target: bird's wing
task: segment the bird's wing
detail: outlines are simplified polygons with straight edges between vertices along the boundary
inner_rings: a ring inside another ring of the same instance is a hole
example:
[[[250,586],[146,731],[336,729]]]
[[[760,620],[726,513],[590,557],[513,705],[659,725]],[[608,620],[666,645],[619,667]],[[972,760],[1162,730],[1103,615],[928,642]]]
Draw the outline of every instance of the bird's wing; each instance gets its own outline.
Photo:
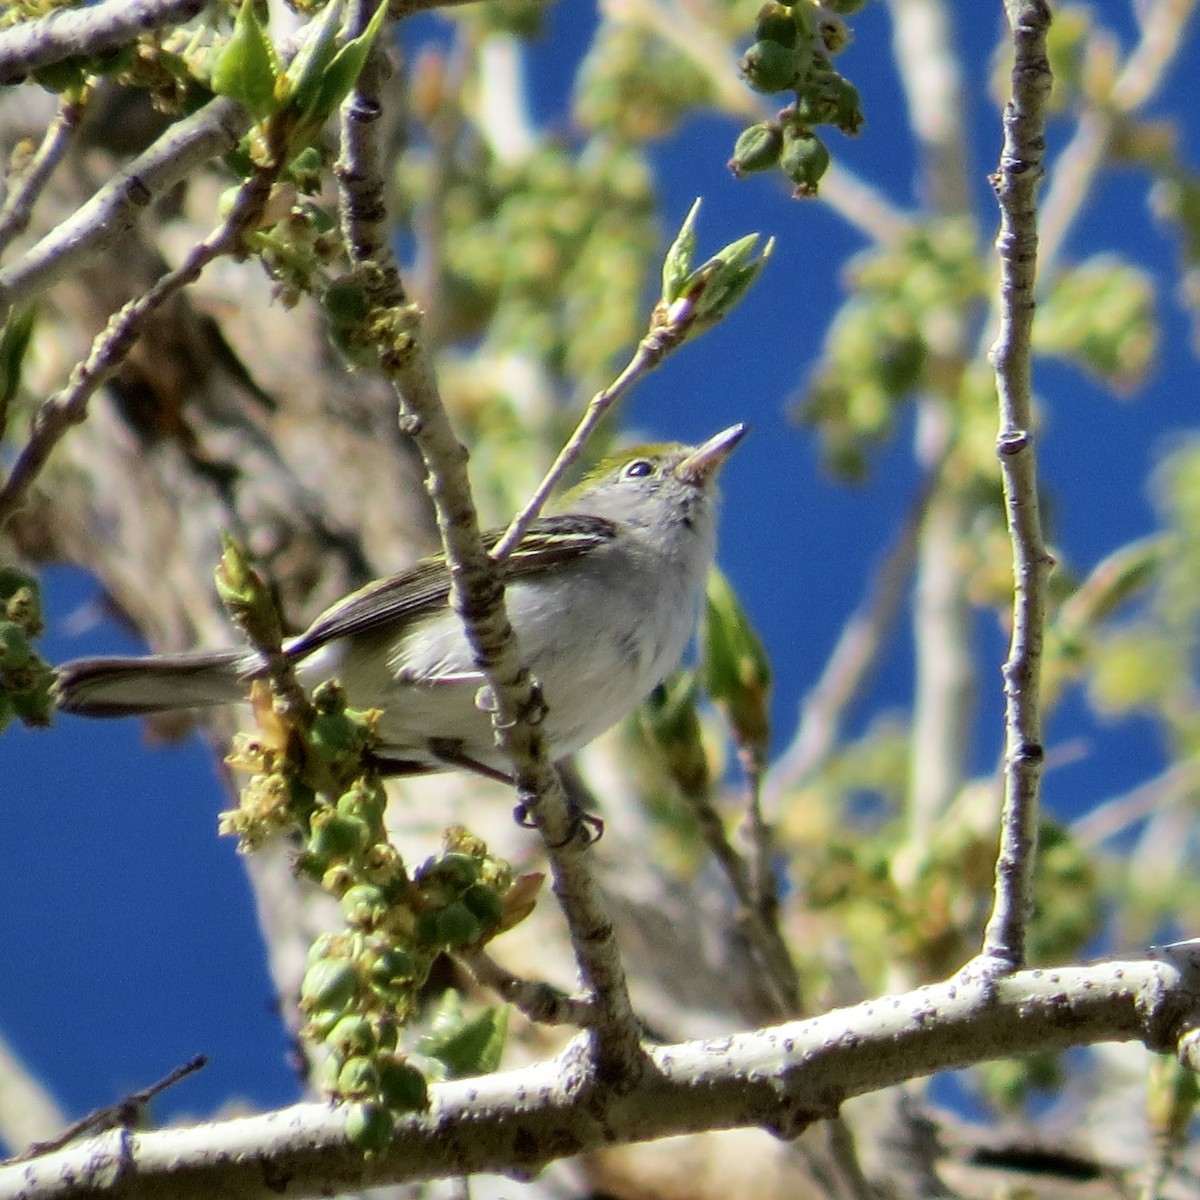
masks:
[[[404,626],[442,608],[449,598],[449,573],[442,560],[427,557],[401,573],[374,582],[354,592],[320,615],[309,629],[287,643],[288,654],[300,660],[325,645],[344,636],[361,634],[386,626]],[[500,565],[505,584],[537,575],[553,567],[597,549],[615,537],[617,525],[606,518],[575,514],[565,514],[537,519],[517,547]],[[484,534],[484,544],[490,551],[504,531],[500,528]]]

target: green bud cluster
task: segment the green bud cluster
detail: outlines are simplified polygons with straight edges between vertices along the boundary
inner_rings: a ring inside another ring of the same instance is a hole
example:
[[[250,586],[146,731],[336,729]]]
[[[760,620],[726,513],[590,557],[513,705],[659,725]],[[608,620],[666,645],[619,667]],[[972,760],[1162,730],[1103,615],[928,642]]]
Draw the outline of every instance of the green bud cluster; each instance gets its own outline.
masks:
[[[861,130],[863,118],[858,90],[833,67],[832,60],[848,43],[850,34],[842,16],[857,10],[865,0],[818,3],[813,0],[794,0],[788,4],[770,0],[757,13],[755,38],[738,63],[745,80],[754,90],[766,94],[792,92],[794,99],[772,121],[753,124],[739,134],[728,166],[737,177],[777,168],[792,182],[794,197],[814,196],[830,162],[830,154],[815,128],[828,124],[853,137]]]
[[[866,448],[889,435],[899,404],[915,391],[928,388],[950,396],[968,420],[978,408],[994,425],[994,395],[981,390],[974,377],[958,368],[953,334],[983,300],[988,281],[973,226],[958,219],[945,219],[914,229],[894,244],[859,256],[852,268],[852,295],[833,320],[819,362],[797,410],[798,418],[818,428],[828,463],[846,477],[861,477],[866,468]],[[988,476],[995,474],[989,451]]]
[[[30,727],[48,725],[53,705],[51,692],[54,679],[54,672],[34,648],[33,641],[44,629],[38,582],[34,577],[14,567],[0,567],[0,731],[15,717]]]
[[[386,791],[368,756],[375,743],[376,713],[350,709],[342,686],[331,680],[317,687],[303,712],[294,712],[260,686],[252,699],[258,718],[258,733],[239,740],[230,764],[253,772],[236,811],[222,814],[221,830],[238,834],[245,850],[286,829],[303,839],[295,869],[339,899],[344,930],[324,935],[313,944],[298,1001],[306,1020],[302,1035],[322,1050],[322,1083],[332,1098],[348,1104],[347,1133],[365,1151],[379,1150],[392,1134],[395,1115],[427,1104],[425,1077],[400,1046],[400,1031],[415,1015],[420,992],[439,953],[478,947],[531,912],[536,878],[514,879],[507,864],[489,854],[484,843],[458,826],[446,831],[443,852],[410,874],[385,829]],[[218,577],[222,596],[238,611],[263,625],[261,581],[234,545],[224,556]]]
[[[400,1048],[400,1032],[416,1011],[420,992],[439,953],[483,944],[505,926],[507,896],[514,882],[508,865],[488,854],[485,844],[457,826],[447,831],[443,852],[424,864],[410,877],[383,828],[384,793],[378,781],[359,780],[332,805],[318,805],[309,823],[310,833],[298,867],[339,897],[346,931],[322,936],[312,947],[300,992],[300,1008],[307,1018],[303,1036],[324,1050],[322,1083],[333,1099],[351,1104],[350,1137],[369,1150],[390,1133],[392,1116],[427,1104],[425,1077]]]
[[[273,295],[287,308],[294,307],[304,295],[327,293],[328,267],[340,257],[342,244],[340,234],[332,217],[324,208],[307,200],[300,200],[290,206],[285,214],[272,224],[247,232],[242,239],[246,249],[255,255],[274,284]],[[276,195],[285,198],[290,188],[285,184],[276,188]]]

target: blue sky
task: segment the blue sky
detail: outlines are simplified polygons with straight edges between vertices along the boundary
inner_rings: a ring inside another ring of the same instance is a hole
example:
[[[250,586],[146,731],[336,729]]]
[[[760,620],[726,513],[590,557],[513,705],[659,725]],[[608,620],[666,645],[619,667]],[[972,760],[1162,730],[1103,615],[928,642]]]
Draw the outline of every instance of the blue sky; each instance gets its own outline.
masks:
[[[199,1051],[211,1055],[209,1069],[171,1092],[159,1113],[206,1115],[231,1096],[265,1107],[298,1099],[246,884],[231,841],[215,837],[215,815],[227,800],[203,744],[149,748],[137,723],[65,719],[51,732],[10,731],[2,747],[10,848],[0,882],[6,984],[0,993],[0,1028],[73,1116],[151,1082]],[[693,441],[739,419],[755,427],[726,470],[721,558],[767,642],[777,673],[775,716],[781,742],[791,734],[800,697],[819,671],[915,488],[907,423],[877,456],[867,485],[849,489],[823,474],[812,436],[787,421],[786,406],[818,352],[828,319],[841,298],[838,270],[861,239],[820,204],[792,202],[770,176],[737,183],[723,167],[737,129],[712,117],[691,121],[659,150],[665,229],[676,226],[697,194],[705,197],[700,229],[702,253],[753,229],[776,236],[778,252],[752,295],[726,324],[673,358],[642,386],[626,411],[627,420],[657,437]],[[1188,320],[1172,291],[1176,245],[1148,214],[1145,182],[1129,172],[1108,178],[1067,246],[1069,258],[1119,246],[1154,274],[1163,329],[1163,353],[1147,390],[1120,403],[1071,368],[1039,366],[1037,381],[1048,415],[1040,463],[1055,492],[1055,538],[1083,570],[1153,522],[1145,478],[1165,447],[1197,426],[1197,374]],[[853,20],[858,38],[841,63],[862,90],[868,124],[855,142],[832,134],[834,154],[902,206],[914,204],[912,156],[901,91],[889,70],[887,9],[876,0]],[[1084,737],[1086,757],[1050,777],[1047,802],[1066,816],[1153,774],[1163,759],[1154,731],[1136,722],[1099,729],[1070,701],[1056,719],[1049,742]],[[50,628],[44,651],[53,660],[136,648],[120,630],[79,619],[96,605],[96,586],[67,568],[45,572]],[[561,126],[563,95],[594,15],[582,5],[561,5],[532,60],[539,117]],[[997,666],[982,682],[975,765],[994,763],[1000,744],[1000,638],[992,622],[980,620],[980,645]],[[971,147],[980,211],[992,220],[986,174],[995,167],[1001,135],[991,102],[975,90],[970,98]],[[972,81],[985,74],[1000,20],[998,4],[965,6],[961,37]],[[908,704],[912,654],[902,633],[881,667],[870,707]],[[1193,31],[1158,111],[1197,112],[1200,55]],[[1126,4],[1108,0],[1095,6],[1126,42],[1132,27]],[[1185,158],[1200,163],[1196,127],[1184,134]],[[1069,132],[1061,125],[1051,129],[1052,156]]]

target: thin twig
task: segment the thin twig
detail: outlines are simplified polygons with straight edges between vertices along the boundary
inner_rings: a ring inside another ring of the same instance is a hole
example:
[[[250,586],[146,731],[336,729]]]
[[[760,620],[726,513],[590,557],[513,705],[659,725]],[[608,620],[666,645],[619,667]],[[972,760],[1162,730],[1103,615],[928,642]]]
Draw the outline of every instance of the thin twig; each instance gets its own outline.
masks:
[[[1000,262],[1000,329],[992,353],[1000,410],[1000,427],[997,442],[1014,563],[1014,600],[1010,649],[1003,671],[1006,705],[1005,790],[993,910],[984,936],[983,957],[1013,970],[1024,964],[1036,844],[1038,794],[1044,761],[1040,696],[1047,577],[1052,563],[1044,544],[1039,512],[1032,407],[1032,332],[1037,261],[1037,188],[1043,173],[1045,107],[1052,87],[1045,40],[1051,12],[1044,0],[1005,0],[1015,48],[1011,98],[1004,113],[1004,145],[995,184],[1002,218],[997,243]]]
[[[120,171],[107,184],[12,264],[0,270],[0,314],[15,302],[26,300],[91,260],[123,235],[155,198],[187,176],[194,168],[231,149],[250,126],[250,117],[239,104],[220,97],[187,118],[173,124],[154,144]]]
[[[737,903],[736,922],[760,961],[767,986],[778,1016],[797,1015],[801,1012],[800,989],[791,956],[776,924],[766,919],[756,900],[754,885],[746,862],[731,843],[724,822],[708,796],[692,793],[685,796],[697,820],[702,839],[728,881]]]
[[[1070,825],[1071,838],[1085,851],[1095,850],[1104,842],[1127,831],[1135,824],[1195,796],[1200,787],[1200,765],[1190,759],[1176,763],[1154,778],[1146,781],[1124,794],[1099,803]]]
[[[1040,217],[1042,278],[1049,279],[1070,232],[1089,198],[1094,194],[1094,179],[1105,163],[1118,121],[1139,109],[1156,92],[1174,60],[1187,43],[1185,29],[1198,0],[1158,0],[1141,12],[1141,38],[1125,61],[1104,107],[1091,106],[1082,113],[1075,134],[1056,160],[1051,171]]]
[[[116,1127],[132,1128],[141,1120],[142,1110],[156,1097],[183,1079],[207,1066],[208,1058],[204,1055],[198,1055],[173,1070],[161,1079],[145,1088],[127,1095],[114,1104],[97,1108],[50,1139],[34,1143],[7,1162],[15,1163],[33,1159],[60,1149],[86,1134],[94,1135]]]
[[[467,453],[455,435],[439,393],[432,363],[420,336],[420,314],[408,300],[394,261],[382,240],[383,184],[371,123],[350,118],[377,107],[377,74],[366,74],[344,104],[340,177],[342,223],[356,265],[372,275],[371,297],[378,310],[390,310],[397,319],[393,342],[381,351],[381,365],[397,393],[401,431],[411,435],[422,455],[451,577],[451,603],[458,614],[488,686],[498,740],[513,765],[520,810],[538,830],[546,847],[556,896],[566,918],[578,967],[595,1014],[589,1033],[598,1078],[631,1081],[643,1070],[639,1028],[634,1016],[614,932],[593,873],[585,829],[569,805],[560,780],[547,759],[535,719],[542,701],[525,666],[505,610],[503,587],[483,543],[466,467]],[[351,35],[370,18],[369,0],[353,0],[348,21]]]
[[[670,351],[681,343],[671,336],[669,327],[664,326],[647,334],[639,343],[628,363],[611,383],[593,396],[577,426],[529,500],[513,519],[501,539],[493,549],[493,558],[500,562],[518,545],[553,491],[576,460],[588,440],[611,408],[642,378],[660,364]]]
[[[76,55],[91,56],[124,44],[147,32],[188,21],[203,9],[207,0],[103,0],[93,6],[75,9],[58,9],[41,18],[21,23],[0,32],[0,85],[17,83],[36,70]]]
[[[505,968],[483,950],[455,952],[455,957],[465,965],[479,984],[492,990],[534,1022],[549,1025],[572,1025],[582,1028],[588,1027],[595,1019],[595,1007],[588,999],[569,995],[548,983],[524,979]]]
[[[85,102],[63,98],[38,147],[19,177],[13,179],[0,211],[0,254],[27,228],[37,201],[64,154],[85,110]]]
[[[799,726],[792,743],[772,768],[768,791],[773,798],[804,783],[820,770],[834,749],[844,716],[861,693],[872,671],[878,666],[880,650],[901,609],[916,554],[918,536],[939,471],[927,473],[899,533],[874,574],[862,599],[846,623],[819,679],[803,701]]]
[[[40,406],[32,421],[30,438],[19,454],[0,492],[0,527],[18,507],[55,446],[70,427],[85,420],[91,397],[121,365],[140,333],[148,317],[183,288],[196,280],[208,263],[234,249],[261,212],[273,181],[272,173],[258,173],[242,186],[225,220],[191,250],[180,266],[160,277],[148,291],[123,306],[94,340],[86,358],[76,366],[66,386]]]

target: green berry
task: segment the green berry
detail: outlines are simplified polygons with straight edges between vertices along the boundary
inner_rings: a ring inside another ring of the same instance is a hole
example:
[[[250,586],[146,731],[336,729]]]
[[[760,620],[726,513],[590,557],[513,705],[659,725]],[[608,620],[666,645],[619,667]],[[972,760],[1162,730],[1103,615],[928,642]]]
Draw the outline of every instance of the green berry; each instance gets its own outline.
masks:
[[[779,126],[772,123],[759,123],[751,126],[742,131],[736,141],[732,157],[727,164],[735,177],[741,178],[748,174],[773,168],[778,162],[783,143],[783,134]]]
[[[311,964],[304,975],[300,991],[301,1008],[309,1012],[320,1010],[336,1010],[344,1008],[353,997],[359,983],[358,974],[352,965],[344,960],[336,959],[324,959]]]
[[[739,68],[747,82],[754,90],[766,94],[784,91],[792,86],[796,78],[796,66],[793,51],[773,41],[759,40],[752,44],[739,61]]]
[[[345,1126],[346,1136],[350,1142],[366,1153],[378,1152],[386,1148],[394,1132],[394,1120],[387,1108],[377,1103],[356,1103],[348,1107]]]
[[[821,139],[811,132],[788,129],[785,133],[784,144],[780,160],[780,167],[795,186],[793,194],[797,198],[816,196],[819,182],[828,168],[831,156]]]

